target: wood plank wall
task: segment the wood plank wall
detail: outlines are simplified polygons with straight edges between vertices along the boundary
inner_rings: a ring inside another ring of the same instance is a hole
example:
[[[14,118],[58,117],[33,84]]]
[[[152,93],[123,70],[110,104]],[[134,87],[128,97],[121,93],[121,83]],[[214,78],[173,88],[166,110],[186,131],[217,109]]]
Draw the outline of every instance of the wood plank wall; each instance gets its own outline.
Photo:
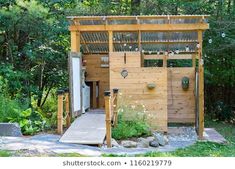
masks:
[[[167,68],[150,68],[140,67],[140,53],[136,52],[126,52],[126,65],[124,62],[124,52],[119,52],[117,53],[110,53],[110,88],[119,88],[122,94],[130,97],[133,102],[137,104],[142,104],[145,106],[148,119],[151,126],[155,129],[162,131],[167,131]],[[156,83],[156,88],[150,91],[147,87],[147,83]],[[123,69],[124,67],[128,72],[128,76],[124,79],[120,73]]]
[[[168,68],[168,120],[169,122],[180,123],[194,123],[195,121],[195,98],[194,94],[195,82],[195,68],[191,67],[183,68]],[[190,81],[189,84],[189,89],[186,91],[183,90],[181,84],[181,80],[184,76],[189,77]],[[171,86],[172,84],[172,88],[171,90]]]
[[[105,90],[109,90],[109,68],[102,68],[101,65],[101,57],[106,56],[108,55],[95,54],[91,54],[93,55],[83,55],[83,57],[86,61],[86,67],[87,75],[86,80],[99,80],[99,108],[104,108],[104,96],[103,94]]]

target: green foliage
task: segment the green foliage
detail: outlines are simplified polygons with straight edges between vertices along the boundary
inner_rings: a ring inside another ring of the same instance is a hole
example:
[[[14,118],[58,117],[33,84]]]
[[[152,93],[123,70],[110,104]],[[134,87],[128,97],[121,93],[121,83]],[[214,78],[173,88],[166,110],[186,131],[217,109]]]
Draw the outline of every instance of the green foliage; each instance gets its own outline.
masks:
[[[112,130],[112,137],[115,139],[124,139],[133,137],[146,136],[151,134],[151,132],[149,126],[147,122],[147,119],[144,107],[143,105],[139,105],[128,103],[128,99],[125,99],[127,98],[121,96],[121,93],[119,97],[123,97],[117,100],[119,100],[118,119],[118,125],[114,128]]]
[[[0,157],[10,157],[11,155],[12,154],[8,151],[0,150]]]
[[[35,134],[37,132],[42,131],[45,127],[46,122],[43,118],[39,112],[31,110],[33,109],[31,108],[30,108],[23,111],[16,117],[8,117],[9,122],[15,122],[19,123],[20,126],[23,133],[23,134],[30,135]]]

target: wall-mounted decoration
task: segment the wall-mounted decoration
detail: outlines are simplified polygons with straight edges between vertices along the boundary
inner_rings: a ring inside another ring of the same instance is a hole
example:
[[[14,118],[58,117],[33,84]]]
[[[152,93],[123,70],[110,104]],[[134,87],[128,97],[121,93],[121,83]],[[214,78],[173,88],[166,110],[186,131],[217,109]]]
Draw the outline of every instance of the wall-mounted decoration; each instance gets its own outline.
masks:
[[[109,66],[109,57],[108,56],[104,56],[102,57],[101,58],[101,65],[100,66],[104,68],[108,68]]]
[[[149,83],[148,82],[147,87],[149,90],[154,90],[152,89],[156,88],[156,84],[154,83]]]
[[[124,78],[126,78],[128,75],[128,71],[125,69],[124,68],[121,72],[121,76]]]
[[[182,80],[182,89],[184,90],[188,90],[189,86],[189,78],[187,77],[183,77]]]

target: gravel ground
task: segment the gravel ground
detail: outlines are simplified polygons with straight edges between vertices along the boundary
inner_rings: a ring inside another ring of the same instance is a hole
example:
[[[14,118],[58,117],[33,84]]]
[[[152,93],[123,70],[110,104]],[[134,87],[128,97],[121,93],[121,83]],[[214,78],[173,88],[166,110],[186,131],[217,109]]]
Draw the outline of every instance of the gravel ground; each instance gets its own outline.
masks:
[[[184,148],[193,144],[197,141],[197,136],[194,128],[190,127],[169,127],[168,137],[169,141],[167,145],[161,147],[155,148],[110,148],[110,149],[103,147],[99,148],[99,147],[84,145],[61,143],[58,141],[60,137],[59,135],[49,134],[41,134],[30,137],[0,137],[0,150],[7,150],[14,151],[14,156],[56,156],[59,154],[74,153],[78,153],[82,155],[89,156],[100,156],[103,154],[129,155],[131,156],[133,155],[142,154],[155,151],[160,152],[166,152],[173,151],[179,148]]]

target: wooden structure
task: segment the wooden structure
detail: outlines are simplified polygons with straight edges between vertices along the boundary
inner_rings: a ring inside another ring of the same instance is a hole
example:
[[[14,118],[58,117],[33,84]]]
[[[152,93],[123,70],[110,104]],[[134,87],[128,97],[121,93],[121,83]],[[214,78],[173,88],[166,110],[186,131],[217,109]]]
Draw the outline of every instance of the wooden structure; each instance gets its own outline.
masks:
[[[64,120],[66,123],[66,127],[69,128],[71,123],[70,121],[71,119],[70,115],[69,98],[69,90],[67,89],[60,89],[57,91],[58,99],[58,103],[57,120],[57,133],[59,134],[63,134],[63,128]],[[65,113],[65,118],[64,116]]]
[[[204,127],[204,77],[202,51],[203,31],[210,28],[207,22],[208,16],[204,15],[168,15],[160,16],[74,16],[68,17],[70,24],[69,29],[71,33],[71,52],[78,53],[82,53],[83,63],[86,68],[86,82],[92,82],[93,87],[91,97],[93,101],[93,107],[103,108],[106,100],[101,93],[114,88],[118,88],[123,95],[131,96],[131,100],[136,103],[145,105],[149,117],[149,121],[152,127],[158,130],[167,131],[168,122],[187,123],[195,123],[198,130],[199,137],[202,138]],[[188,83],[181,81],[185,76],[189,83],[187,89],[182,88],[182,83]],[[190,63],[183,67],[178,67],[184,63]]]

